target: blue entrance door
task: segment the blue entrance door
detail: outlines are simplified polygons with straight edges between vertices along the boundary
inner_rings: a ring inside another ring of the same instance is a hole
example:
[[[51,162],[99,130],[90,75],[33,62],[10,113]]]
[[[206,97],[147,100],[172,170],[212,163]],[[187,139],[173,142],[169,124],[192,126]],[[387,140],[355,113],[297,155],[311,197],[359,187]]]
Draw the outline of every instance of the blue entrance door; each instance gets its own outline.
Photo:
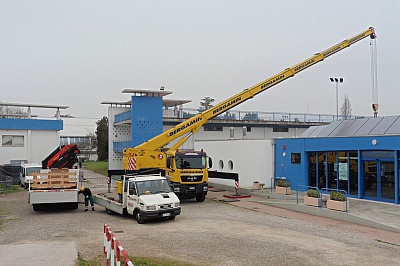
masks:
[[[394,163],[393,161],[373,160],[369,161],[364,161],[363,163],[364,185],[363,183],[364,191],[364,197],[373,199],[381,201],[387,201],[394,202],[395,191],[394,190],[394,177],[395,179]]]

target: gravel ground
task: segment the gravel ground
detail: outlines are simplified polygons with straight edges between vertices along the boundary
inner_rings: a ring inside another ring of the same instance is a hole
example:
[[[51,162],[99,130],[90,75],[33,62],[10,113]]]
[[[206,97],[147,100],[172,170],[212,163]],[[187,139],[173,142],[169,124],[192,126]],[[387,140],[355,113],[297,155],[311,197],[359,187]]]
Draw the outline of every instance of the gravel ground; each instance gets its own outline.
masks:
[[[22,192],[6,195],[0,195],[0,204],[5,222],[0,232],[0,250],[13,245],[15,252],[21,252],[22,248],[32,243],[45,245],[54,242],[65,242],[65,249],[76,248],[83,259],[92,259],[103,253],[103,225],[108,224],[114,232],[121,245],[125,248],[130,256],[165,257],[199,265],[346,265],[400,265],[400,245],[377,241],[374,237],[322,225],[311,222],[274,216],[209,199],[202,203],[188,200],[182,202],[182,214],[173,221],[155,221],[140,225],[131,216],[107,215],[103,207],[96,206],[96,211],[83,212],[84,207],[81,203],[78,210],[64,210],[41,212],[35,212],[27,202],[28,192]],[[94,175],[94,173],[86,171],[85,176]],[[60,262],[52,265],[72,265]],[[0,264],[4,265],[5,260],[0,257]]]

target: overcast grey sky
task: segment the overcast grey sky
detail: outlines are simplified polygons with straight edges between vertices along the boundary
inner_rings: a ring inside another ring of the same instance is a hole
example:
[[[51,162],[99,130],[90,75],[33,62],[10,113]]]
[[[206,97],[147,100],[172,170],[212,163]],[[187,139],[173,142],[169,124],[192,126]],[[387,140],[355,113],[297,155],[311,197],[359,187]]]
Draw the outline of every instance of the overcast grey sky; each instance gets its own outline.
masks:
[[[61,113],[82,117],[101,117],[107,114],[107,106],[101,105],[102,101],[129,101],[129,95],[120,93],[125,88],[158,90],[162,86],[174,93],[166,98],[193,100],[184,107],[198,108],[201,99],[206,96],[214,98],[217,103],[322,51],[373,26],[377,32],[378,64],[379,116],[399,115],[400,75],[399,69],[400,55],[400,1],[345,0],[333,1],[266,1],[245,0],[241,1],[73,1],[37,1],[0,0],[0,49],[1,53],[0,74],[1,102],[67,105],[71,107]],[[359,42],[240,105],[235,109],[249,111],[315,113],[336,114],[336,97],[335,84],[329,81],[329,77],[344,77],[344,83],[339,85],[339,101],[341,105],[345,95],[349,96],[354,115],[372,115],[372,91],[370,53],[370,42],[368,37]]]

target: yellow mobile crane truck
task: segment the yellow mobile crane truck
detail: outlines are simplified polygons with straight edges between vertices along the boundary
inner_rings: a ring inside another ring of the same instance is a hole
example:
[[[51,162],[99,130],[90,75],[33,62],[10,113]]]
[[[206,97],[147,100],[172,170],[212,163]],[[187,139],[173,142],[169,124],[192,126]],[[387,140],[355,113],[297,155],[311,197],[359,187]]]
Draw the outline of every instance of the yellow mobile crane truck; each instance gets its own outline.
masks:
[[[295,75],[296,74],[353,44],[369,36],[371,39],[375,39],[376,35],[373,26],[369,29],[327,49],[261,82],[206,110],[149,140],[133,148],[128,148],[123,151],[123,166],[124,170],[131,171],[156,169],[165,174],[178,197],[195,198],[200,202],[204,201],[208,188],[209,167],[206,153],[202,151],[181,151],[177,149],[194,133],[195,133],[205,124],[211,119],[242,103],[260,93]],[[165,148],[166,145],[176,140],[181,137],[183,137],[170,148]]]

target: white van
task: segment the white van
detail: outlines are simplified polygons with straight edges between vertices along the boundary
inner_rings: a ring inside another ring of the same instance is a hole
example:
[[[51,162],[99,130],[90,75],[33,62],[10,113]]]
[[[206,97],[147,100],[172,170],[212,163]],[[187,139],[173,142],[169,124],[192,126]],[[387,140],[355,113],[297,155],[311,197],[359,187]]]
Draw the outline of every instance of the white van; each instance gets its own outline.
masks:
[[[20,177],[20,185],[26,189],[28,189],[30,180],[34,179],[32,174],[35,172],[40,173],[41,169],[42,169],[42,165],[37,163],[28,163],[26,164],[21,164]]]

